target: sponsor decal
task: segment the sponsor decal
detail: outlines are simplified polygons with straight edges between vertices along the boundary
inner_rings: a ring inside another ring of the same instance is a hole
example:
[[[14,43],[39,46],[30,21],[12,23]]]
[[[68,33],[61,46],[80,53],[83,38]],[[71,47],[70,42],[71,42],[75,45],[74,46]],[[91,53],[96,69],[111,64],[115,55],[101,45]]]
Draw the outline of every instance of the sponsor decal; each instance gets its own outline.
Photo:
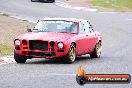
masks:
[[[79,85],[89,84],[90,83],[94,83],[99,84],[100,83],[111,84],[115,84],[119,83],[124,84],[132,82],[131,81],[131,76],[128,74],[86,74],[85,70],[80,66],[78,69],[78,73],[76,75],[76,80]]]

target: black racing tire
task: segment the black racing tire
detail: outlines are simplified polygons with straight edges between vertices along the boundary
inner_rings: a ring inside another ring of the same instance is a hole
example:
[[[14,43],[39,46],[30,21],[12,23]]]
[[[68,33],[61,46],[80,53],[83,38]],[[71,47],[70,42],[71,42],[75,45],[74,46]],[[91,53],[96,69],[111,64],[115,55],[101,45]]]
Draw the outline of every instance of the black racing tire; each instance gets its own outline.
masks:
[[[70,64],[75,62],[76,58],[76,49],[74,44],[71,44],[71,45],[68,52],[67,56],[65,58],[66,63],[69,63]]]
[[[90,55],[91,58],[100,58],[101,54],[101,46],[102,48],[101,42],[98,42],[95,47],[94,50]]]
[[[52,3],[56,1],[54,0],[49,1]]]
[[[17,63],[25,63],[27,59],[27,57],[25,56],[20,55],[16,53],[14,53],[14,58]]]
[[[48,3],[52,3],[56,1],[54,0],[47,0]]]
[[[38,0],[31,0],[31,2],[36,2],[40,0]]]

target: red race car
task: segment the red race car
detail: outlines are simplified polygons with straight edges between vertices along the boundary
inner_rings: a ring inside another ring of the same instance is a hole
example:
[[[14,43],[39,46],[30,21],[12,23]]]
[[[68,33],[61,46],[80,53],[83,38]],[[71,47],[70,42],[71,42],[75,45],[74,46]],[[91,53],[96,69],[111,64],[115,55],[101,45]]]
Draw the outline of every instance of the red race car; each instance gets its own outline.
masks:
[[[14,58],[17,63],[25,63],[27,59],[36,58],[46,58],[48,59],[57,58],[55,59],[59,58],[64,60],[68,63],[73,63],[75,60],[77,56],[85,55],[86,54],[90,54],[90,57],[93,58],[99,58],[101,54],[102,38],[101,34],[100,33],[95,31],[89,21],[81,19],[69,18],[45,18],[44,20],[40,20],[34,28],[35,29],[28,29],[28,33],[26,33],[15,38],[14,43]]]

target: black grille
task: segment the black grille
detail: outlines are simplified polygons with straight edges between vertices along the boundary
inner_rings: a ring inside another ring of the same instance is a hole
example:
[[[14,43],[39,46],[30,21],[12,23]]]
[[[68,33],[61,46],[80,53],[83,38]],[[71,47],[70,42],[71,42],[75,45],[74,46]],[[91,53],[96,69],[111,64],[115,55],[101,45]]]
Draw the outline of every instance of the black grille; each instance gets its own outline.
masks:
[[[29,46],[31,50],[48,50],[48,42],[46,41],[35,40],[31,40],[30,42],[29,40]]]

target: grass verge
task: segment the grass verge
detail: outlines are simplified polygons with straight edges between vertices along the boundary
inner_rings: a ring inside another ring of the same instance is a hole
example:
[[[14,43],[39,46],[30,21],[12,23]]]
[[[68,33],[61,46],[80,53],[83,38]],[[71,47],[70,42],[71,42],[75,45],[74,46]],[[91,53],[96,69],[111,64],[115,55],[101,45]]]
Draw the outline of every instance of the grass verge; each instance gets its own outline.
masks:
[[[36,24],[31,23],[27,21],[25,21],[11,17],[5,14],[0,14],[0,57],[9,55],[13,55],[14,51],[13,46],[14,48],[13,42],[15,38],[15,37],[19,35],[28,32],[26,31],[27,27],[28,26],[32,27]]]
[[[3,45],[4,44],[0,44],[0,56],[2,56],[13,55],[13,47],[5,44]]]
[[[132,0],[90,0],[90,1],[93,6],[96,6],[110,9],[118,11],[132,11]],[[89,1],[89,0],[88,0],[88,1]]]

